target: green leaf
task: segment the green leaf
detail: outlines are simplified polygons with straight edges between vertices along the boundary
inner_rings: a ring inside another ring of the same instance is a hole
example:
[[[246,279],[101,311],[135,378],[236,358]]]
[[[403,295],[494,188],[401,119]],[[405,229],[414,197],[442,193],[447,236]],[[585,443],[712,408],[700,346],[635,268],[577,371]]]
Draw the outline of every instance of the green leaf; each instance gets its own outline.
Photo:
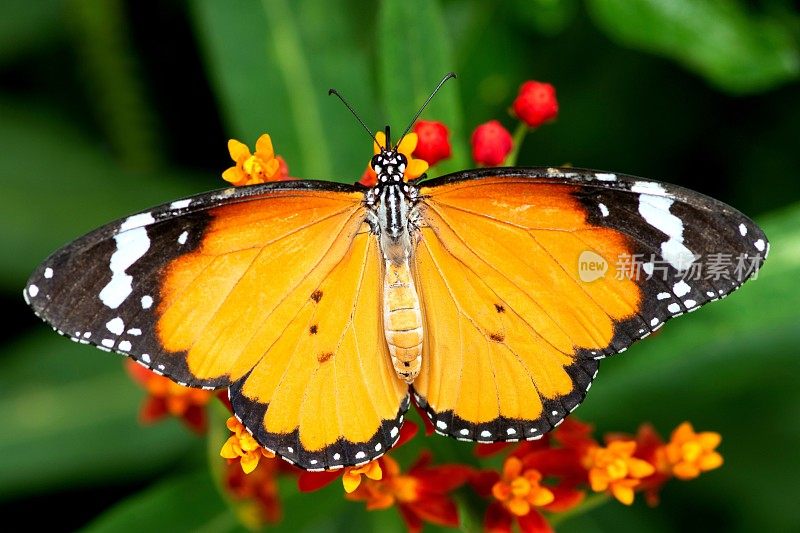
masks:
[[[64,33],[58,19],[62,13],[63,0],[41,0],[34,2],[26,0],[4,0],[0,5],[0,63],[4,63],[17,58],[31,49],[59,38]]]
[[[3,184],[3,208],[0,212],[0,249],[15,251],[0,256],[0,288],[19,290],[34,267],[56,248],[96,227],[133,212],[211,187],[223,185],[222,180],[210,175],[204,179],[175,172],[143,173],[122,169],[110,156],[97,148],[97,142],[88,138],[47,109],[33,108],[25,103],[0,99],[0,142],[4,151],[0,163],[0,178]]]
[[[450,47],[450,37],[438,2],[427,0],[385,0],[381,3],[378,25],[379,68],[383,101],[388,106],[389,124],[394,127],[393,142],[399,141],[399,136],[442,77],[448,72],[457,70]],[[449,128],[453,150],[453,157],[438,164],[435,173],[440,174],[465,168],[468,152],[463,138],[462,113],[460,104],[458,79],[447,83],[431,102],[421,118],[442,121]]]
[[[124,3],[120,0],[108,0],[98,3],[93,0],[68,0],[65,19],[71,35],[83,86],[88,94],[87,102],[92,106],[99,123],[120,162],[125,166],[142,169],[150,169],[158,167],[163,158],[156,117],[149,104],[136,56],[129,35],[129,26]]]
[[[578,11],[578,5],[577,0],[514,0],[513,5],[515,14],[521,21],[540,33],[549,36],[553,36],[561,33],[574,18]]]
[[[726,91],[733,93],[749,93],[763,91],[797,78],[800,71],[800,51],[790,29],[781,18],[752,13],[739,2],[728,0],[587,0],[588,6],[595,21],[608,35],[622,44],[670,57],[706,78],[709,82]]]
[[[94,533],[133,531],[191,531],[203,533],[220,533],[241,530],[234,516],[226,507],[215,490],[208,472],[200,472],[192,474],[170,478],[144,490],[111,508],[91,523],[84,531]]]
[[[145,393],[133,383],[122,368],[123,357],[113,354],[106,354],[87,346],[73,343],[49,331],[28,336],[13,344],[6,345],[0,367],[4,385],[0,393],[0,491],[0,498],[18,497],[25,493],[65,486],[88,485],[101,481],[142,479],[159,471],[183,455],[196,439],[175,421],[161,423],[152,427],[142,427],[137,421],[139,407]]]
[[[342,9],[342,4],[325,0],[303,0],[290,3],[286,0],[222,2],[211,0],[194,0],[190,5],[217,96],[231,135],[252,147],[260,134],[266,132],[271,135],[276,152],[286,158],[292,177],[322,179],[352,182],[359,180],[371,156],[371,142],[341,103],[327,94],[330,87],[337,88],[353,105],[368,124],[374,124],[377,113],[372,78],[369,74],[370,48],[363,40],[371,26],[359,10]]]

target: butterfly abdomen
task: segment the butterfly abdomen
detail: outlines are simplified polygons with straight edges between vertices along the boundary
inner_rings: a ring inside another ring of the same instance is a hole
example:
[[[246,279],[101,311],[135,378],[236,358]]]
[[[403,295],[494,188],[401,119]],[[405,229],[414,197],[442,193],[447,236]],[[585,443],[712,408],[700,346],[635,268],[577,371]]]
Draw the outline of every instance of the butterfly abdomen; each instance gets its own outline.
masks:
[[[411,384],[421,370],[423,335],[422,319],[419,300],[409,266],[408,261],[396,262],[387,259],[386,263],[383,296],[384,302],[384,331],[394,369],[400,378]]]

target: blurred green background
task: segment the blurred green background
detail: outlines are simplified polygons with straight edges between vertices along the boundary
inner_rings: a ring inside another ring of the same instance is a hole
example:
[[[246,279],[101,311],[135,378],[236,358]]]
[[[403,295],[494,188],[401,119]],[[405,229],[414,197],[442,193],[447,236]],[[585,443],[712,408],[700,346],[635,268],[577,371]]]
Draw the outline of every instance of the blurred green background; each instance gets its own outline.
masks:
[[[797,530],[800,526],[800,386],[800,283],[800,16],[791,0],[569,0],[459,1],[207,0],[148,2],[113,0],[3,0],[0,9],[0,296],[5,318],[0,355],[0,511],[6,522],[46,524],[54,530],[174,530],[231,531],[241,527],[216,491],[208,470],[207,447],[215,453],[225,436],[217,430],[209,444],[173,421],[142,429],[135,420],[142,393],[123,372],[122,358],[68,342],[41,324],[25,306],[20,293],[29,272],[52,250],[98,225],[158,203],[223,185],[219,173],[230,165],[225,142],[232,136],[252,146],[260,133],[268,131],[294,176],[353,182],[359,178],[371,153],[369,140],[339,102],[327,96],[329,86],[345,94],[372,128],[402,127],[444,72],[455,69],[460,79],[447,85],[424,115],[450,126],[455,154],[437,172],[470,167],[467,139],[476,124],[495,118],[514,128],[507,111],[522,80],[537,79],[555,84],[562,109],[557,122],[529,135],[520,155],[521,165],[581,165],[675,182],[719,198],[757,219],[772,240],[772,253],[759,278],[728,299],[670,324],[662,333],[607,363],[578,416],[604,431],[634,431],[640,422],[651,421],[665,434],[683,420],[722,434],[725,466],[694,481],[667,484],[660,507],[608,505],[562,524],[558,531]],[[362,505],[344,501],[340,488],[300,496],[289,481],[284,484],[285,530],[403,530],[395,511],[365,513]],[[437,438],[417,439],[397,454],[404,461],[425,445],[442,461],[471,460],[471,446]]]

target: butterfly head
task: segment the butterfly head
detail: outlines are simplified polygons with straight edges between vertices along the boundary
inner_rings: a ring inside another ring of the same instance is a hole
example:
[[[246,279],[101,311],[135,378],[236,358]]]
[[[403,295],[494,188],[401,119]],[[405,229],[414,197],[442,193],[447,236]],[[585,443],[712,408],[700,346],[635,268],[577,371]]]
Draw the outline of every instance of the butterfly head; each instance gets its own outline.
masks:
[[[385,149],[381,149],[379,153],[373,156],[370,165],[377,177],[377,186],[395,183],[398,184],[404,182],[404,173],[408,164],[408,161],[405,155],[401,153],[395,148],[389,150]]]

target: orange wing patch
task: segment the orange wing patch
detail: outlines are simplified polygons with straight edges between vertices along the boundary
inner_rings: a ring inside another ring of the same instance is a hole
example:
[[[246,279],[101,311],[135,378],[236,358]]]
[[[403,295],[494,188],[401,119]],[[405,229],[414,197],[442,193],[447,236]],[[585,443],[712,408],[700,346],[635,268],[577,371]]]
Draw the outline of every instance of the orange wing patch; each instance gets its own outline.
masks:
[[[324,469],[366,462],[388,450],[395,441],[407,405],[407,387],[394,377],[380,321],[381,262],[376,240],[366,228],[362,193],[297,193],[292,191],[257,200],[216,208],[199,246],[191,253],[177,258],[167,267],[161,289],[157,329],[159,342],[176,357],[185,357],[189,372],[199,381],[226,378],[233,382],[230,393],[233,408],[261,444],[307,469]]]
[[[196,250],[175,260],[168,266],[162,283],[157,326],[158,337],[166,351],[186,355],[190,372],[199,380],[212,379],[228,375],[233,382],[249,371],[263,354],[264,349],[274,343],[293,316],[346,253],[363,220],[363,209],[355,199],[343,194],[299,195],[290,193],[277,193],[268,198],[220,207],[211,211],[212,220]]]
[[[636,314],[641,296],[639,287],[628,278],[618,279],[613,272],[588,284],[579,278],[578,263],[582,251],[591,250],[614,268],[618,256],[631,252],[627,238],[614,231],[589,225],[581,205],[571,194],[576,187],[490,178],[421,189],[425,202],[422,214],[425,222],[416,250],[416,273],[424,309],[427,336],[422,371],[414,386],[438,430],[458,438],[490,441],[540,437],[581,402],[598,366],[592,356],[611,349],[615,323]]]

